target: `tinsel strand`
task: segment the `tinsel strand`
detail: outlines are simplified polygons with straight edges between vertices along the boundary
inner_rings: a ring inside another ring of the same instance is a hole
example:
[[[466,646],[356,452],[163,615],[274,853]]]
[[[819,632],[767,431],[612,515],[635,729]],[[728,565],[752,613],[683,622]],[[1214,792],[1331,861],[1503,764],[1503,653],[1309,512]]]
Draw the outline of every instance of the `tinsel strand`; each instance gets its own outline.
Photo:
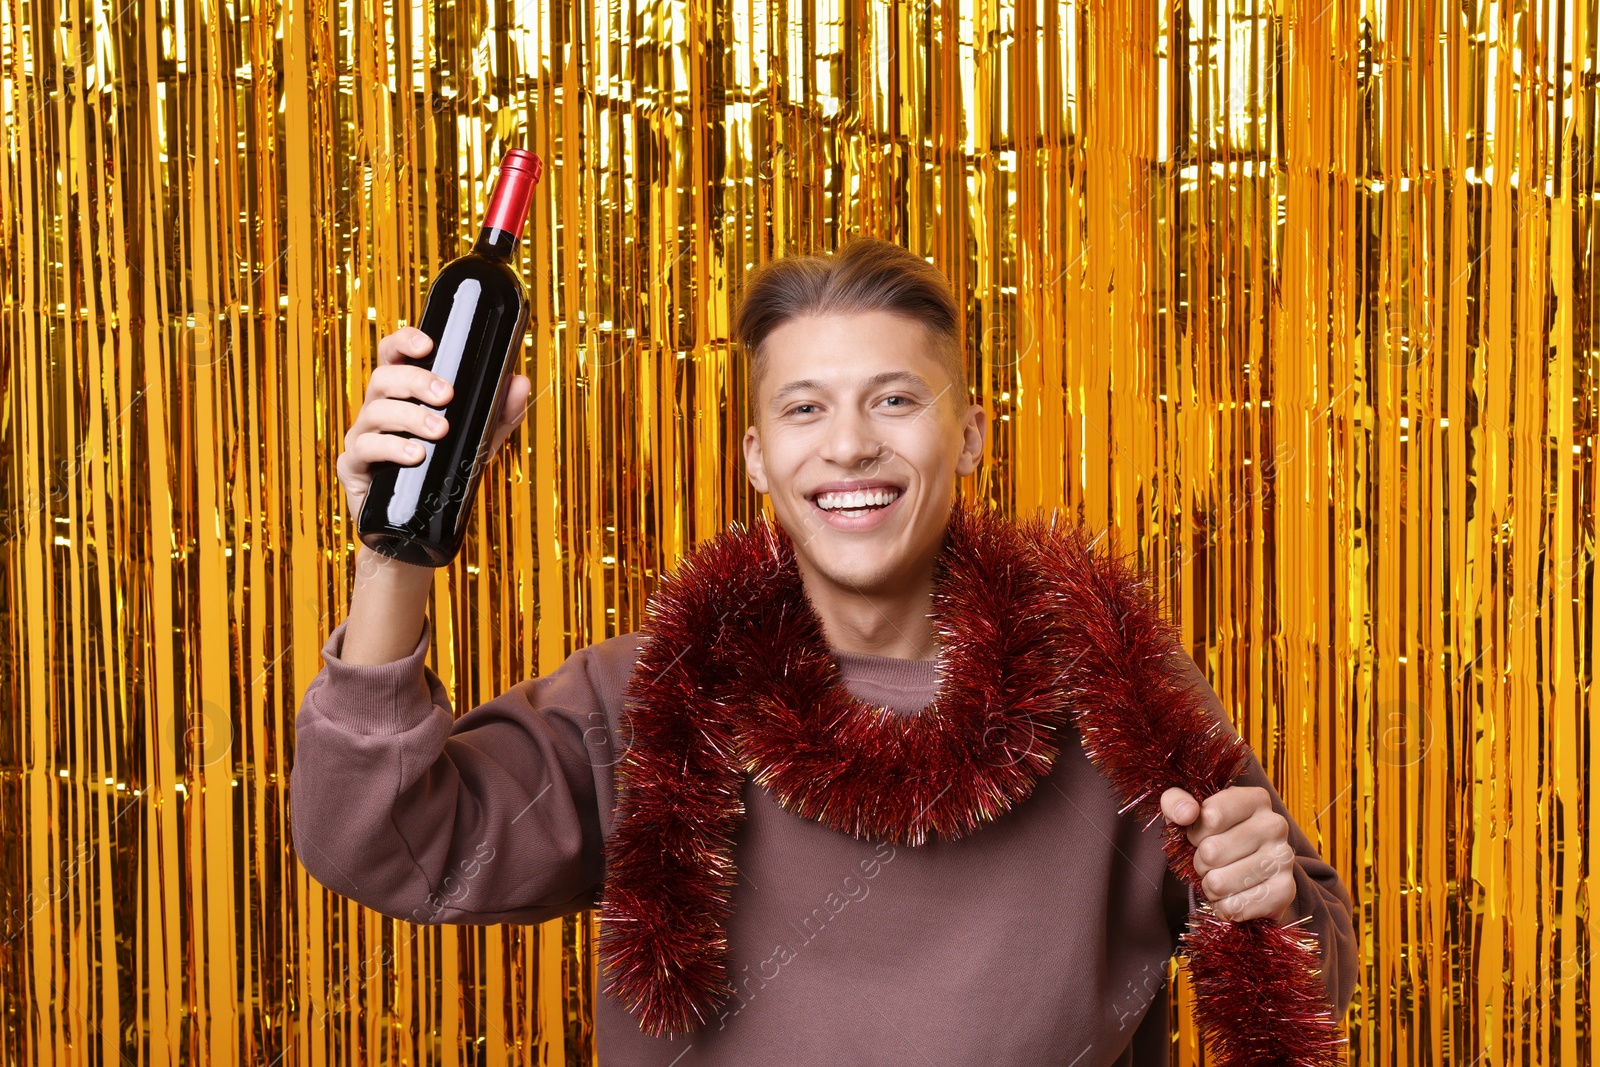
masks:
[[[655,1036],[695,1031],[729,995],[726,929],[735,877],[731,843],[743,815],[741,784],[748,773],[788,810],[854,836],[914,845],[969,833],[1022,801],[1054,766],[1066,728],[1075,725],[1086,753],[1134,817],[1149,825],[1160,819],[1160,795],[1176,785],[1203,801],[1234,781],[1250,756],[1244,743],[1211,717],[1201,696],[1183,685],[1170,660],[1182,647],[1149,584],[1113,552],[1095,551],[1080,533],[1044,519],[1015,524],[957,503],[936,569],[933,618],[941,646],[941,692],[921,715],[897,717],[846,692],[802,585],[788,536],[770,520],[724,533],[686,558],[647,608],[646,643],[624,699],[633,739],[618,770],[618,822],[608,849],[600,951],[611,993]],[[1196,982],[1196,1020],[1220,1067],[1330,1067],[1343,1044],[1325,999],[1315,941],[1265,919],[1225,923],[1206,906],[1198,909],[1181,944]],[[1162,843],[1175,874],[1200,890],[1185,827],[1166,826]]]

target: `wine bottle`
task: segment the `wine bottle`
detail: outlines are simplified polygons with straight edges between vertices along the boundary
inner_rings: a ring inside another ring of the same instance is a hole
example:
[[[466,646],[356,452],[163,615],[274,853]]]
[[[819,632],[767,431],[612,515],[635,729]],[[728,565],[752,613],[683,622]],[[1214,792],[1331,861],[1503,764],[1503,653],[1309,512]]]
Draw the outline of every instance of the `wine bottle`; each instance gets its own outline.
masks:
[[[402,434],[423,441],[425,457],[414,465],[386,462],[373,463],[371,483],[356,525],[362,542],[375,551],[415,565],[445,567],[458,554],[513,371],[514,359],[527,326],[528,306],[524,288],[510,261],[521,234],[542,166],[538,156],[515,148],[504,155],[479,236],[470,251],[444,266],[429,288],[419,329],[433,341],[433,349],[418,363],[454,385],[445,408],[422,405],[447,419],[448,432],[437,440]]]

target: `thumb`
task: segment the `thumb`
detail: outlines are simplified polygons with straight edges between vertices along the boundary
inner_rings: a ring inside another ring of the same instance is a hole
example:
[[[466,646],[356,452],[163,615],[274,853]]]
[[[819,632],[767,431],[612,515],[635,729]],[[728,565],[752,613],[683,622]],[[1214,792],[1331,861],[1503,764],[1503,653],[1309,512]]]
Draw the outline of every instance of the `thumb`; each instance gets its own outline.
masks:
[[[1201,808],[1199,802],[1189,793],[1182,789],[1174,787],[1166,790],[1161,796],[1161,808],[1163,815],[1169,822],[1183,826],[1191,825],[1200,815]]]
[[[517,374],[508,387],[502,410],[499,414],[493,441],[492,451],[497,451],[525,417],[530,406],[531,380],[526,376]]]

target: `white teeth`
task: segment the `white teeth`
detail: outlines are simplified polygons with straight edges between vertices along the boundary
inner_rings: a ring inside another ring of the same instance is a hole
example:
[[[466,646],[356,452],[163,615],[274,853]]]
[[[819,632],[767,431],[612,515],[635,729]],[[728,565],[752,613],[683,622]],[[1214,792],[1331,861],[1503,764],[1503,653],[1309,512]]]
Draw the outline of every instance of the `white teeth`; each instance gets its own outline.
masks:
[[[815,499],[818,506],[824,510],[843,511],[886,505],[893,502],[902,492],[897,489],[875,489],[866,491],[844,492],[834,492],[819,494]]]

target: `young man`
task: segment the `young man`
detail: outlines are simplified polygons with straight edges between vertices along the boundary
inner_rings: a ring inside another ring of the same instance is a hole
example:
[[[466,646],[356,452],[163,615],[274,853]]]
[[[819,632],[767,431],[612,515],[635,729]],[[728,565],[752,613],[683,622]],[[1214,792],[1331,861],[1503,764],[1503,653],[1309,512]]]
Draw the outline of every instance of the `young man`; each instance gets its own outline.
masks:
[[[746,776],[734,789],[728,914],[718,914],[731,992],[693,1032],[654,1037],[617,997],[601,996],[595,1010],[600,1063],[613,1067],[731,1064],[1163,1064],[1168,1055],[1164,969],[1194,901],[1167,866],[1158,828],[1136,824],[1070,734],[1048,774],[1026,795],[969,832],[912,845],[838,831]],[[581,649],[549,676],[524,682],[456,719],[445,687],[424,662],[431,633],[423,610],[432,572],[366,554],[360,563],[351,615],[324,644],[325,665],[302,700],[291,789],[295,850],[316,880],[385,914],[418,922],[536,922],[599,904],[618,873],[618,780],[630,767],[623,699],[648,638],[630,633]],[[748,475],[790,540],[803,589],[849,697],[913,717],[933,703],[961,659],[940,646],[934,595],[958,480],[981,464],[987,427],[983,408],[969,403],[955,307],[946,279],[917,256],[885,242],[861,238],[832,257],[792,257],[767,266],[749,284],[736,330],[752,361],[752,423],[743,442]],[[1301,919],[1318,944],[1329,1003],[1341,1017],[1353,992],[1356,965],[1348,892],[1296,825],[1253,756],[1239,782],[1200,803],[1176,788],[1161,797],[1165,817],[1188,828],[1207,896],[1225,919]],[[355,515],[374,460],[410,461],[395,430],[439,435],[403,397],[426,397],[433,375],[404,360],[427,353],[428,339],[409,329],[385,338],[371,388],[338,464]],[[1227,716],[1190,659],[1178,665],[1224,730]],[[495,445],[519,422],[529,383],[518,377]],[[752,703],[769,683],[754,657],[748,680]],[[693,900],[682,912],[686,927],[700,920]],[[684,793],[695,792],[685,756]]]

